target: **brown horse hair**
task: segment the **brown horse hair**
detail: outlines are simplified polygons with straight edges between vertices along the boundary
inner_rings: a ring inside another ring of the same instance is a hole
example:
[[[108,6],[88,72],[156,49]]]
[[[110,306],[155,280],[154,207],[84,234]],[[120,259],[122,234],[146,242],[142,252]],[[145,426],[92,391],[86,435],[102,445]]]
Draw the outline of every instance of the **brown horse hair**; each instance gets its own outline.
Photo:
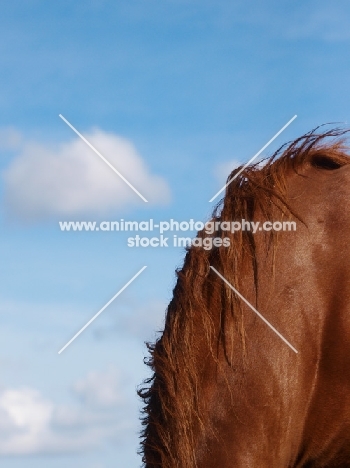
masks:
[[[145,468],[193,468],[197,466],[195,449],[198,443],[198,436],[209,430],[215,431],[202,420],[201,402],[199,394],[201,379],[198,363],[194,356],[198,350],[198,337],[200,333],[211,356],[219,367],[218,349],[223,350],[227,365],[231,365],[230,344],[224,329],[229,320],[234,320],[244,347],[244,325],[239,302],[230,288],[223,283],[210,269],[211,264],[234,285],[239,285],[239,275],[243,254],[247,254],[251,261],[256,301],[258,296],[257,266],[254,237],[250,231],[241,231],[233,233],[218,230],[212,237],[230,237],[230,246],[214,248],[209,250],[193,246],[187,249],[183,267],[176,271],[178,280],[173,291],[173,297],[167,309],[164,331],[154,344],[147,343],[150,356],[145,362],[153,372],[153,376],[145,380],[142,388],[137,393],[145,403],[142,421],[143,427],[140,452]],[[318,127],[299,138],[280,147],[263,165],[257,163],[247,167],[227,186],[225,196],[214,209],[212,221],[254,220],[257,210],[268,220],[274,210],[278,209],[282,216],[298,218],[298,214],[293,212],[286,199],[287,177],[292,171],[303,176],[299,171],[307,165],[327,170],[335,169],[350,163],[342,136],[349,131],[337,128],[321,132]],[[210,298],[216,290],[222,302],[216,306],[221,313],[219,334],[215,328],[210,305]],[[228,178],[228,182],[240,171],[242,167],[232,171]],[[203,229],[196,236],[203,239],[209,237]],[[274,245],[270,238],[269,245]]]

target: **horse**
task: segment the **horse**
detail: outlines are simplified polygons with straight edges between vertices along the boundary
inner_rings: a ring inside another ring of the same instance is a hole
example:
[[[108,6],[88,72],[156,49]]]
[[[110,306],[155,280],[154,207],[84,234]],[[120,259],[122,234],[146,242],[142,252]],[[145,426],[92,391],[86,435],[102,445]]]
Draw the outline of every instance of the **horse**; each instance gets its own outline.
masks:
[[[345,130],[338,128],[325,131],[318,128],[284,145],[263,163],[235,169],[229,176],[224,198],[215,208],[211,220],[219,222],[217,231],[209,235],[204,229],[197,234],[198,238],[230,238],[229,246],[220,245],[209,250],[192,245],[187,250],[182,268],[177,270],[177,281],[166,313],[164,329],[154,344],[148,343],[149,355],[145,360],[153,373],[137,391],[144,403],[140,452],[144,468],[313,468],[350,467],[350,245],[348,239],[350,228],[350,158],[347,152]],[[237,221],[296,221],[296,231],[243,230],[232,232],[221,229],[222,223]],[[260,313],[270,327],[253,310]],[[284,337],[284,343],[274,330]]]

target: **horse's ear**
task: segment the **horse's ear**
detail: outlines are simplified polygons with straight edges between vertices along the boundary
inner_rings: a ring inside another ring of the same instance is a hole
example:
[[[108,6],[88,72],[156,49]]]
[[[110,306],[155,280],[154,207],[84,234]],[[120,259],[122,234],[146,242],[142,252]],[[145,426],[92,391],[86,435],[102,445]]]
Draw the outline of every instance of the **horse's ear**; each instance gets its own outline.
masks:
[[[320,169],[331,170],[339,169],[343,165],[338,162],[332,158],[326,155],[314,155],[311,160],[311,162],[312,166]]]

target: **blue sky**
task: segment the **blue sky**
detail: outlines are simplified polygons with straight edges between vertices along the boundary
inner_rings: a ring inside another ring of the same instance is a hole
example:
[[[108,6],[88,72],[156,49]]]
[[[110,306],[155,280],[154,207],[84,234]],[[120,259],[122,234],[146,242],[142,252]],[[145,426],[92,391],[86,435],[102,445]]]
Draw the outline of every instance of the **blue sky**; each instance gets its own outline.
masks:
[[[53,2],[13,0],[1,6],[0,23],[0,208],[1,287],[0,292],[0,463],[4,468],[33,467],[101,468],[141,466],[137,455],[138,405],[135,388],[148,373],[142,362],[145,351],[143,341],[154,338],[154,330],[159,328],[174,285],[176,268],[181,265],[184,249],[128,249],[125,234],[108,232],[65,233],[59,231],[58,220],[89,220],[208,219],[213,206],[207,202],[223,184],[230,170],[239,162],[247,161],[296,113],[298,117],[263,154],[325,122],[349,122],[349,2],[306,1],[298,5],[292,2],[211,1],[180,0]],[[140,201],[57,116],[61,113],[85,135],[151,199],[147,205]],[[98,318],[71,346],[58,356],[59,350],[143,265],[148,267]]]

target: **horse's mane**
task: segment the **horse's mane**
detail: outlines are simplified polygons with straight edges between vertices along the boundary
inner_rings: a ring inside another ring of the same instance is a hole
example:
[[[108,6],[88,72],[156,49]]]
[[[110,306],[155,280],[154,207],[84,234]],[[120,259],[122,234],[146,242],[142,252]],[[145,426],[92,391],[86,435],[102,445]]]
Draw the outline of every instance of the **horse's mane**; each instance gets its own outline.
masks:
[[[183,268],[177,271],[177,282],[173,292],[173,298],[168,306],[164,331],[155,344],[147,344],[151,357],[146,361],[154,373],[137,393],[145,401],[141,450],[146,468],[193,468],[197,466],[195,452],[199,434],[204,434],[204,429],[199,392],[201,377],[198,361],[194,357],[199,350],[198,335],[207,345],[208,353],[219,365],[218,346],[223,350],[228,366],[232,362],[224,328],[228,320],[234,318],[239,333],[244,341],[244,328],[240,316],[240,303],[230,289],[210,269],[211,264],[234,285],[238,285],[243,259],[251,258],[250,268],[254,278],[254,287],[256,295],[258,290],[254,235],[249,230],[232,233],[218,230],[212,237],[230,237],[230,246],[208,250],[198,247],[188,247]],[[253,220],[258,210],[268,221],[273,210],[278,209],[282,216],[298,216],[289,205],[286,198],[287,178],[292,172],[298,173],[307,164],[324,169],[334,169],[350,163],[343,137],[347,131],[338,128],[323,132],[318,127],[301,137],[280,147],[263,165],[255,164],[247,167],[227,186],[225,197],[216,207],[213,213],[213,221]],[[214,328],[213,309],[221,314],[219,334]],[[228,178],[228,182],[240,171],[242,167],[234,170]],[[219,299],[214,308],[211,302],[214,292]],[[204,230],[198,233],[198,237],[208,237]]]

